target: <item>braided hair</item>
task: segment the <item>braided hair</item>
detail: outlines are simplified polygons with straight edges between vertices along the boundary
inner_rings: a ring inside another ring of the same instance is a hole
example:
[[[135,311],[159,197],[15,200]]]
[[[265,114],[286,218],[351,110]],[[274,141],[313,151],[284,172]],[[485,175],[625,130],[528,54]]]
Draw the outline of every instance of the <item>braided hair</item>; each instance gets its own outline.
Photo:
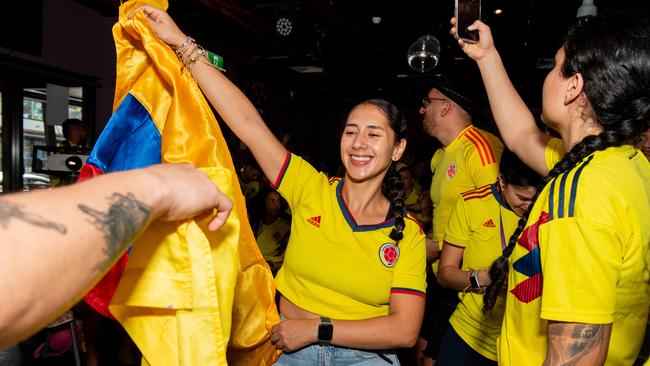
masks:
[[[580,73],[584,81],[583,91],[588,99],[587,118],[592,119],[603,129],[599,134],[587,136],[573,147],[553,168],[544,179],[533,199],[534,203],[545,185],[560,175],[570,170],[585,158],[596,151],[604,150],[609,147],[632,144],[639,135],[650,127],[650,48],[650,28],[646,17],[630,16],[609,16],[580,18],[569,29],[563,47],[565,54],[565,61],[561,68],[562,76],[567,77]],[[485,292],[483,312],[488,314],[494,306],[498,295],[506,284],[510,258],[519,237],[525,228],[533,203],[527,212],[522,216],[503,253],[492,265],[489,271],[491,282]]]
[[[393,228],[389,236],[398,245],[403,236],[403,231],[405,228],[404,213],[405,215],[404,196],[404,190],[398,173],[394,166],[396,162],[393,162],[384,178],[382,192],[386,198],[390,201],[391,215],[395,216]],[[357,106],[362,105],[371,105],[377,107],[385,116],[390,127],[395,132],[395,143],[399,143],[399,141],[406,138],[406,131],[407,125],[406,120],[395,105],[383,99],[369,99],[358,104]]]

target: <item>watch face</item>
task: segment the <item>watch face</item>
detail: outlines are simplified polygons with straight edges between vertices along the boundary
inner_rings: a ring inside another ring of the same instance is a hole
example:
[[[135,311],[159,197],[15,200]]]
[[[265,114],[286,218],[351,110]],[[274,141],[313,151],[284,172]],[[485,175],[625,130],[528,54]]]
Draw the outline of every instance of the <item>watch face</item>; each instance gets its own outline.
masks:
[[[327,342],[331,341],[333,333],[333,325],[331,324],[324,324],[322,322],[319,326],[318,333],[318,340],[322,342]]]
[[[471,274],[470,278],[470,282],[471,286],[475,288],[479,288],[480,286],[478,279],[478,272],[475,272]]]

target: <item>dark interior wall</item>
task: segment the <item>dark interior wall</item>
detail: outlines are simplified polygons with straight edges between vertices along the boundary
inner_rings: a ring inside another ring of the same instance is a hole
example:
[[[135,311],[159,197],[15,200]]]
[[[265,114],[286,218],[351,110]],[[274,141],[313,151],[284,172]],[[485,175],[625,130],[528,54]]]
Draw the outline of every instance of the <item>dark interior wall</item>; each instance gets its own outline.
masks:
[[[43,62],[67,70],[73,70],[80,73],[95,77],[99,80],[100,86],[97,91],[96,126],[95,132],[101,131],[111,114],[115,82],[115,66],[116,54],[111,29],[117,19],[113,17],[106,17],[97,11],[71,0],[46,1],[44,3],[43,46]]]
[[[100,82],[100,86],[97,90],[96,127],[95,131],[100,132],[112,113],[112,106],[115,83],[115,66],[116,54],[111,29],[117,19],[113,17],[106,17],[96,11],[71,0],[46,1],[44,3],[43,46],[43,54],[44,62],[57,67],[96,77]]]
[[[97,125],[95,131],[101,131],[111,114],[115,80],[115,50],[111,32],[111,28],[115,21],[116,17],[106,17],[99,12],[71,0],[44,0],[42,4],[42,44],[40,56],[0,47],[0,53],[78,74],[81,74],[98,79],[99,83],[96,96],[97,100],[95,119]],[[16,35],[20,32],[20,19],[31,14],[16,14],[17,24]]]

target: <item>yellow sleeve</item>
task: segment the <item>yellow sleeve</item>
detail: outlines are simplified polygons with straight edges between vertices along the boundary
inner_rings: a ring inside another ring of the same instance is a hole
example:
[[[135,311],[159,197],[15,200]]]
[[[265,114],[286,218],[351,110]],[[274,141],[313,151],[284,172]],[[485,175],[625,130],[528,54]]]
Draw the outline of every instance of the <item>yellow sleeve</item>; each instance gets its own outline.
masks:
[[[277,189],[280,194],[286,199],[290,208],[297,208],[312,191],[322,183],[322,180],[327,180],[326,176],[317,172],[311,165],[298,156],[288,152],[283,166],[274,184],[270,184],[272,188]]]
[[[564,145],[561,139],[557,138],[551,138],[547,143],[545,150],[545,159],[548,170],[551,170],[564,156],[566,152],[565,151]]]
[[[425,237],[419,227],[419,224],[411,218],[405,218],[407,226],[410,226],[408,232],[405,230],[405,236],[399,244],[400,251],[400,255],[399,259],[395,265],[393,275],[392,292],[405,293],[412,293],[420,296],[424,296],[426,289],[426,256]]]
[[[463,198],[459,197],[453,207],[447,226],[444,238],[444,241],[459,247],[465,247],[470,244],[469,231],[469,222],[465,208],[465,202]]]
[[[540,245],[542,262],[543,290],[541,309],[541,318],[548,320],[594,324],[608,324],[613,322],[616,305],[616,290],[624,254],[622,239],[614,228],[575,217],[557,219],[540,226]]]

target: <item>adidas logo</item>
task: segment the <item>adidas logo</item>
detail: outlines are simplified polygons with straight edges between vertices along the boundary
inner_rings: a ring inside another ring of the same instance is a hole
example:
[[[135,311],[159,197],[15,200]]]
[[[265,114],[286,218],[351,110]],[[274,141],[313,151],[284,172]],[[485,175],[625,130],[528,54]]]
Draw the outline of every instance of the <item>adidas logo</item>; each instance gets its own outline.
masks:
[[[308,222],[318,228],[320,228],[321,224],[321,216],[319,215],[320,216],[315,216],[307,219],[307,223]]]
[[[490,228],[492,228],[496,227],[496,226],[493,221],[494,220],[490,219],[484,223],[483,226]]]

